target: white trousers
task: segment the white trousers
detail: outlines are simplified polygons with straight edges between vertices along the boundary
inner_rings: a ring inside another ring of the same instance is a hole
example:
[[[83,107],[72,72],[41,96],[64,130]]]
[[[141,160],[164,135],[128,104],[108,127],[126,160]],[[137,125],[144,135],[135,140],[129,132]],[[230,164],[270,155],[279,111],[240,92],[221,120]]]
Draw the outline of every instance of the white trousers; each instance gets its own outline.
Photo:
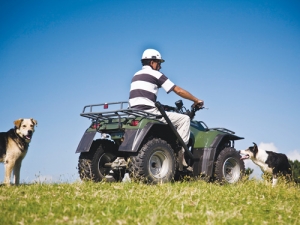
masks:
[[[185,144],[188,144],[190,135],[190,117],[186,115],[178,113],[172,112],[166,112],[166,113],[170,120],[173,124],[177,130],[178,134],[180,135],[183,140]],[[157,115],[161,115],[160,111],[156,108],[153,109],[148,110],[144,110],[148,112]],[[165,123],[166,123],[166,121],[163,117],[159,120]]]

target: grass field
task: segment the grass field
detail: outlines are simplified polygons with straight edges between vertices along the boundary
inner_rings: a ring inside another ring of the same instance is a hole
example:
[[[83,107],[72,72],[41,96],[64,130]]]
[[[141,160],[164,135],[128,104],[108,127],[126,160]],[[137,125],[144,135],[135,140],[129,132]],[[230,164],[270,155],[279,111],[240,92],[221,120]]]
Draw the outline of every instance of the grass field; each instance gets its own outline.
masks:
[[[176,182],[158,185],[148,185],[134,182],[130,183],[107,183],[77,182],[70,184],[65,183],[55,184],[26,184],[8,187],[0,186],[1,211],[0,224],[106,224],[115,224],[119,225],[126,224],[152,225],[157,224],[241,224],[300,224],[300,188],[294,184],[280,184],[272,189],[271,184],[254,180],[247,180],[234,185],[220,185],[203,181]]]

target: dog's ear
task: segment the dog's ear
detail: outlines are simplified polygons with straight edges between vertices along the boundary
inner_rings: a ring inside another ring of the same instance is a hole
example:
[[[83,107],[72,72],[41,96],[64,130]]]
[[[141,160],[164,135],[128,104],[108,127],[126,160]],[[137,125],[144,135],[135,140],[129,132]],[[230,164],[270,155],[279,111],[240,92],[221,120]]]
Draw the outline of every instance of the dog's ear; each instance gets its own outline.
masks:
[[[14,121],[14,123],[15,127],[20,128],[20,126],[23,120],[22,118],[19,119]]]
[[[31,119],[32,122],[36,127],[38,123],[37,120],[36,120],[32,118]]]
[[[258,151],[258,147],[256,143],[253,142],[254,146],[254,151]]]

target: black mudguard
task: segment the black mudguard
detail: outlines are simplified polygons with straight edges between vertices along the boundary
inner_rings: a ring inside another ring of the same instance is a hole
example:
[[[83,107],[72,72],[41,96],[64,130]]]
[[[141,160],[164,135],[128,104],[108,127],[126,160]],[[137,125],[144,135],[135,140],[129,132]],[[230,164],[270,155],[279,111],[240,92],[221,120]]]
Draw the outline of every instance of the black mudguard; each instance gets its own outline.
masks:
[[[124,152],[137,152],[141,144],[141,143],[144,139],[144,138],[153,125],[153,123],[149,123],[142,129],[126,129],[125,132],[124,136],[124,140],[120,146],[118,150]]]
[[[160,134],[159,137],[165,140],[176,140],[176,137],[168,125],[169,124],[161,123],[148,123],[144,128],[140,129],[134,129],[136,130],[130,129],[126,129],[125,131],[124,140],[120,146],[118,150],[122,152],[137,152],[140,148],[147,135],[150,133],[153,133],[149,135],[154,135],[154,136]]]
[[[88,152],[89,152],[91,146],[95,136],[97,132],[96,130],[94,131],[86,131],[81,139],[80,143],[79,144],[75,153]]]

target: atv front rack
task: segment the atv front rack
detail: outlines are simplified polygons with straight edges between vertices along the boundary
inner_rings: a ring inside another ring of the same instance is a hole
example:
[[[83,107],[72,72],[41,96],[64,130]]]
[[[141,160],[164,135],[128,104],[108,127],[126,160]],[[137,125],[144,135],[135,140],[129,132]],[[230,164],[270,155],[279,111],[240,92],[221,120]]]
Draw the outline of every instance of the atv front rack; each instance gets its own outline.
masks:
[[[88,105],[84,106],[82,113],[80,115],[87,118],[94,120],[99,120],[112,119],[116,118],[120,120],[122,118],[131,118],[142,117],[156,120],[160,118],[161,118],[161,116],[146,112],[142,110],[134,109],[129,107],[129,103],[126,101],[122,101],[120,102],[113,102],[109,103],[97,104]],[[112,107],[113,108],[118,108],[118,109],[110,111],[98,111],[100,107],[101,109],[107,110]]]
[[[234,134],[235,134],[235,132],[225,128],[209,128],[209,130],[215,130],[227,133]]]

